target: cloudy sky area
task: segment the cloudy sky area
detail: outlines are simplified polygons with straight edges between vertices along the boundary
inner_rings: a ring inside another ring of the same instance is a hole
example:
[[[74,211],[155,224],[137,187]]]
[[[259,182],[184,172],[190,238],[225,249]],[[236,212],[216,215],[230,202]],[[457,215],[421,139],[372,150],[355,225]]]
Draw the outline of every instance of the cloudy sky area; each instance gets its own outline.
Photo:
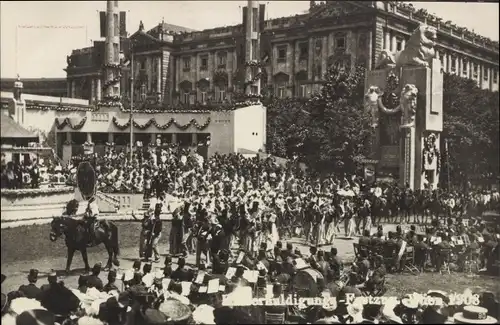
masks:
[[[42,1],[38,2],[22,1],[2,1],[0,10],[1,50],[1,77],[15,77],[18,72],[22,78],[57,77],[65,77],[66,57],[73,49],[91,46],[93,40],[99,40],[99,11],[106,11],[106,1]],[[127,11],[127,29],[130,34],[138,29],[140,19],[147,30],[155,26],[164,18],[165,22],[199,30],[222,26],[227,26],[241,23],[241,7],[246,5],[246,1],[120,1],[120,10]],[[492,3],[413,2],[415,7],[424,9],[456,24],[473,30],[479,34],[498,41],[499,3]],[[267,19],[293,15],[305,12],[309,6],[309,1],[260,1],[267,4]],[[15,28],[21,25],[25,28]]]

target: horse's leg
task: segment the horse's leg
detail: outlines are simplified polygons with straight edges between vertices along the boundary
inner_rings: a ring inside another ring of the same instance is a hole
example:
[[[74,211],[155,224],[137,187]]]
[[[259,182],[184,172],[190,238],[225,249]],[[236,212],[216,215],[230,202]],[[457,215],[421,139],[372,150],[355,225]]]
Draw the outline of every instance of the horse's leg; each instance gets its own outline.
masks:
[[[108,259],[106,265],[104,269],[107,270],[107,269],[111,269],[113,256],[113,250],[111,246],[108,242],[105,242],[105,247],[108,253]]]
[[[67,247],[67,251],[68,255],[67,254],[67,259],[66,270],[65,268],[66,273],[69,273],[70,271],[70,267],[72,263],[72,260],[74,255],[75,249],[71,247]]]
[[[90,268],[88,260],[88,257],[86,248],[82,248],[81,252],[82,258],[84,262],[85,267],[85,271],[86,273],[90,272]]]

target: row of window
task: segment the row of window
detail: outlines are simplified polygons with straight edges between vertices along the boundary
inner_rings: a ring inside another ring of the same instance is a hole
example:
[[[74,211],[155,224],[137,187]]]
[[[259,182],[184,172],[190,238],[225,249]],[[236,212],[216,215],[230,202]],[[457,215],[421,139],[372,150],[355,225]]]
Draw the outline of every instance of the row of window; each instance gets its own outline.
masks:
[[[227,53],[225,52],[221,52],[217,54],[217,68],[226,68],[227,60]],[[204,54],[199,57],[199,62],[200,70],[208,70],[208,64],[209,56],[208,54]],[[191,57],[183,57],[183,69],[186,73],[186,71],[190,71],[191,67]]]
[[[299,50],[299,60],[307,60],[309,56],[309,42],[303,42],[298,44]],[[277,57],[279,63],[285,63],[287,59],[288,45],[281,45],[277,47],[278,55],[278,59]],[[342,49],[346,49],[346,36],[339,36],[334,38],[334,50]],[[318,40],[316,47],[321,49],[322,44],[322,40]]]
[[[191,105],[195,104],[196,99],[196,95],[191,93],[187,91],[183,93],[181,98],[181,102],[185,104],[191,104]],[[225,100],[226,100],[226,90],[224,89],[220,89],[215,92],[215,101],[217,102],[221,102]],[[207,103],[208,99],[208,95],[207,92],[203,91],[199,93],[199,101],[202,103]]]
[[[450,72],[454,73],[458,70],[457,67],[459,58],[453,56],[450,61],[450,67],[448,67]],[[468,69],[469,65],[469,61],[466,59],[462,59],[462,76],[468,76],[469,72]],[[472,62],[472,72],[473,78],[478,78],[479,71],[479,67],[478,63]],[[484,65],[483,70],[483,77],[484,81],[488,81],[489,79],[488,67]],[[493,82],[497,84],[498,78],[498,71],[494,70],[492,74]],[[444,67],[444,56],[441,54],[439,54],[439,58],[441,62],[441,66]]]

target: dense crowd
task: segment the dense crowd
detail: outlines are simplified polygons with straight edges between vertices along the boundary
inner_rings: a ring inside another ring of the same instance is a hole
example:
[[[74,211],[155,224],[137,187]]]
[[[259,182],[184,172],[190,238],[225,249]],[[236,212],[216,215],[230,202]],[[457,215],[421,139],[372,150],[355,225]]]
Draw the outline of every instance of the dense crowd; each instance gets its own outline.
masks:
[[[28,278],[30,283],[2,297],[2,323],[33,324],[33,318],[53,319],[61,324],[174,324],[305,323],[341,324],[348,323],[496,323],[498,303],[491,292],[464,292],[469,300],[457,305],[447,293],[432,290],[426,294],[444,301],[439,306],[407,296],[387,301],[383,304],[361,303],[360,297],[385,295],[386,291],[386,274],[393,272],[423,272],[431,268],[438,272],[453,270],[467,272],[498,268],[500,228],[474,217],[498,202],[496,192],[460,194],[435,190],[417,191],[386,184],[367,184],[360,177],[345,175],[321,178],[308,174],[294,161],[281,166],[274,159],[248,158],[238,154],[214,155],[208,159],[174,146],[162,146],[136,151],[131,161],[125,153],[108,148],[104,157],[93,156],[99,190],[142,192],[146,198],[153,198],[152,208],[144,214],[139,254],[148,259],[153,253],[157,262],[162,228],[159,217],[168,193],[181,203],[173,212],[169,251],[162,269],[157,269],[149,262],[135,261],[132,269],[119,274],[114,269],[109,272],[107,285],[102,284],[100,264],[94,267],[90,276],[80,276],[77,289],[68,288],[54,275],[50,275],[48,284],[36,289],[38,270],[32,270]],[[354,246],[356,258],[352,264],[344,264],[335,247],[325,251],[321,246],[335,243],[343,222],[345,236],[362,235]],[[419,214],[429,216],[432,222],[423,227],[413,225],[405,231],[400,225],[395,231],[384,232],[381,220],[386,215],[403,220]],[[271,302],[301,297],[325,299],[320,306],[288,303],[279,305],[270,303],[264,306],[246,306],[255,297]],[[308,257],[290,242],[284,245],[282,241],[295,236],[303,237],[311,247]],[[187,266],[186,256],[196,251],[195,267]],[[68,169],[73,175],[77,164],[76,159]],[[377,225],[377,233],[371,233],[372,225]]]

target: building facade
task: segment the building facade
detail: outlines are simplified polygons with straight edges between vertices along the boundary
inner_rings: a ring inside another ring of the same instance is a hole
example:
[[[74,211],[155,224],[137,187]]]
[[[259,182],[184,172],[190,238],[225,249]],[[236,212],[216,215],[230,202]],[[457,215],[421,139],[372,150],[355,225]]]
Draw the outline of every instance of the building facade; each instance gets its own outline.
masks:
[[[27,93],[39,95],[51,96],[56,97],[67,97],[67,83],[66,78],[28,78],[23,80],[23,91]],[[13,86],[17,78],[0,78],[0,89],[3,91],[12,91]]]
[[[490,40],[428,13],[424,10],[416,10],[410,5],[387,1],[329,1],[318,3],[312,0],[308,13],[265,21],[265,5],[253,6],[252,27],[257,29],[259,37],[254,48],[259,52],[251,56],[260,58],[252,63],[260,69],[261,94],[282,97],[307,97],[320,89],[325,72],[331,64],[336,63],[349,70],[358,65],[365,65],[369,70],[373,68],[381,51],[386,48],[392,51],[402,50],[418,25],[425,24],[436,27],[438,31],[438,42],[436,48],[444,71],[476,80],[480,88],[498,91],[499,43]],[[143,26],[126,41],[132,42],[135,56],[134,77],[135,85],[134,95],[137,107],[188,105],[207,105],[235,100],[244,91],[248,81],[246,54],[248,14],[244,7],[242,24],[199,31],[191,31],[186,28],[161,23],[147,32]],[[129,78],[122,78],[122,98],[130,98],[130,93]],[[79,68],[75,67],[68,74],[68,84],[75,76],[74,72]]]

